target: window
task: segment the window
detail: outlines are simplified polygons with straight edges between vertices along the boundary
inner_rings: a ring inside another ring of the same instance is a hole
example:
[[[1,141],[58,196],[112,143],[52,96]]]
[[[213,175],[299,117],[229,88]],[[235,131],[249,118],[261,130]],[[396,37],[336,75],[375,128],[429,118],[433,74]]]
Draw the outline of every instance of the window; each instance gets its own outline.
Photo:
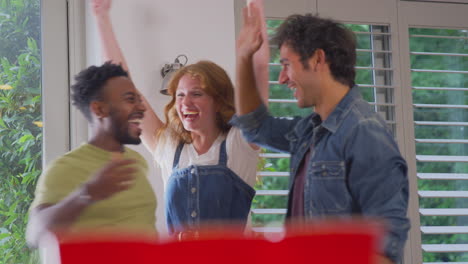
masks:
[[[387,122],[392,129],[401,151],[408,163],[408,176],[410,184],[410,200],[408,214],[412,224],[405,250],[404,263],[468,263],[468,198],[468,131],[468,43],[468,3],[464,1],[436,1],[432,3],[425,1],[382,1],[354,0],[350,1],[324,0],[309,1],[297,0],[284,4],[265,1],[270,34],[286,16],[295,13],[317,13],[323,17],[329,17],[347,24],[356,34],[358,45],[357,77],[356,81],[364,97]],[[258,194],[254,199],[253,224],[258,232],[275,232],[281,230],[286,206],[289,170],[288,154],[264,153],[266,167],[258,174],[263,177],[257,186]],[[270,66],[270,108],[274,115],[281,116],[304,115],[310,112],[295,108],[295,101],[287,89],[276,82],[279,70],[278,61],[278,51],[272,46],[272,60]],[[282,12],[281,5],[287,10]]]
[[[1,63],[0,68],[0,154],[0,209],[0,254],[5,262],[10,263],[26,262],[30,257],[25,245],[24,232],[26,215],[32,196],[36,180],[41,171],[42,145],[41,77],[40,1],[0,1],[1,14],[0,19],[0,37],[1,41],[0,48]]]
[[[420,205],[423,257],[424,261],[468,261],[468,246],[459,244],[468,244],[468,220],[467,216],[468,198],[468,142],[468,122],[468,30],[460,30],[424,28],[409,28],[410,44],[411,73],[413,96],[416,161]]]
[[[408,244],[413,249],[406,253],[422,248],[422,263],[449,263],[466,262],[468,250],[465,226],[466,220],[467,197],[462,190],[467,190],[465,180],[468,160],[466,136],[464,132],[468,118],[466,94],[468,72],[466,39],[468,4],[445,4],[400,2],[399,23],[403,91],[404,111],[405,140],[404,148],[407,154],[406,158],[409,164],[409,176],[416,181],[410,188],[413,198],[409,213],[413,226],[411,232],[412,240]],[[420,224],[417,230],[413,227]],[[442,19],[440,14],[446,14]]]
[[[66,14],[66,3],[62,1],[48,1],[43,3],[39,0],[0,0],[0,150],[0,254],[3,263],[27,263],[35,260],[36,255],[30,253],[25,243],[25,228],[29,206],[32,200],[37,178],[41,172],[43,159],[54,157],[54,150],[63,153],[67,148],[65,133],[68,125],[68,93],[66,89],[68,81],[67,53],[66,28],[66,22],[59,20],[67,17],[56,14]],[[58,125],[46,121],[55,118],[62,122]],[[42,60],[41,55],[48,56]],[[49,91],[48,96],[42,95]],[[64,87],[61,92],[58,87]],[[53,51],[54,57],[49,56]],[[52,28],[55,24],[59,27]]]

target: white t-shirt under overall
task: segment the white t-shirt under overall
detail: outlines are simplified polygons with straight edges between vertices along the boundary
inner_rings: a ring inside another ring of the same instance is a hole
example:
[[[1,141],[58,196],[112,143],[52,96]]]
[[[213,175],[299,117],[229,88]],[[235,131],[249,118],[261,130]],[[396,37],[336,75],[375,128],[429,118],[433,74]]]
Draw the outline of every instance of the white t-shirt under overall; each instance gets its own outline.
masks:
[[[228,158],[227,166],[239,176],[243,180],[252,187],[255,185],[259,150],[254,150],[242,136],[241,132],[238,128],[232,127],[226,136],[220,135],[215,141],[211,147],[206,153],[199,155],[192,144],[186,144],[182,150],[179,162],[179,168],[185,168],[191,165],[216,165],[219,161],[219,152],[222,141],[226,138],[226,150]],[[163,180],[165,187],[172,172],[172,168],[176,149],[179,143],[172,140],[167,135],[165,140],[159,140],[153,153],[156,163],[161,170]]]

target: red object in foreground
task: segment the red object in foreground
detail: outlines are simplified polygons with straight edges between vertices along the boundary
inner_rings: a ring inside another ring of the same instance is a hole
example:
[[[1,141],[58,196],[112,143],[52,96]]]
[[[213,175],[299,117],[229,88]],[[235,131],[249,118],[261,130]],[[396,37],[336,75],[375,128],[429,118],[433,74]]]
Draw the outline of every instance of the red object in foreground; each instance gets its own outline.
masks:
[[[255,263],[281,264],[288,263],[313,263],[340,264],[344,263],[369,264],[373,262],[379,235],[376,229],[352,224],[328,225],[324,226],[315,226],[311,231],[291,234],[278,242],[272,242],[266,239],[252,238],[223,233],[217,235],[213,233],[196,241],[156,243],[132,241],[124,241],[120,239],[104,240],[93,239],[85,242],[81,239],[60,243],[61,264],[122,263],[202,263],[206,264],[211,263],[234,263],[238,264]]]

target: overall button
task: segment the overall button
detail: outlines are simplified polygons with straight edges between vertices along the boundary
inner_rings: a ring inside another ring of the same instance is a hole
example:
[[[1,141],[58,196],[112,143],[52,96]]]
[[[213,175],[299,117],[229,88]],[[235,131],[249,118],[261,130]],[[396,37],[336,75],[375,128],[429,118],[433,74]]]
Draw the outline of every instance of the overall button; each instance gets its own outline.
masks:
[[[191,174],[195,174],[195,168],[192,168],[190,172]]]
[[[197,216],[197,212],[196,211],[192,211],[191,216],[193,218],[195,218]]]
[[[327,172],[322,172],[322,176],[327,176]]]
[[[196,192],[197,189],[194,187],[193,188],[192,186],[191,191],[192,194]]]

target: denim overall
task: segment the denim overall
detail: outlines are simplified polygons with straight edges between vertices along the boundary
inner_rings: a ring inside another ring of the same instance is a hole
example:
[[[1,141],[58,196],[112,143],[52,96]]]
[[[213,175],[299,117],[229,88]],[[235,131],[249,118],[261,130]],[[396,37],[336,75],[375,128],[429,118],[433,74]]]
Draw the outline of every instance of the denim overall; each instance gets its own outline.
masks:
[[[179,160],[184,145],[182,142],[177,148],[175,154],[172,173],[168,181],[165,195],[166,215],[166,220],[168,227],[169,234],[191,230],[197,230],[200,223],[213,222],[233,223],[245,226],[250,209],[252,200],[255,194],[255,190],[246,183],[227,166],[226,139],[220,145],[219,162],[217,165],[192,165],[186,168],[179,169]]]

